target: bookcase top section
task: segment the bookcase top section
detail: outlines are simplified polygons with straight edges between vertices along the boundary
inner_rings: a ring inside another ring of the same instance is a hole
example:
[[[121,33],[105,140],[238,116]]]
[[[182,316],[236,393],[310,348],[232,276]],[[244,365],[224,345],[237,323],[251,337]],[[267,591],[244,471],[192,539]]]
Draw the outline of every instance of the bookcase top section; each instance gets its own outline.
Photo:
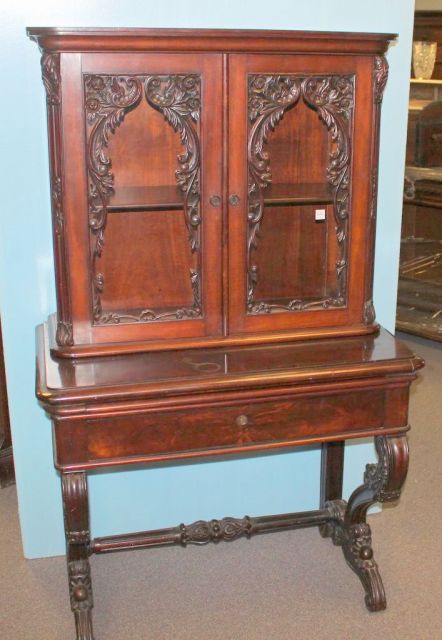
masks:
[[[325,32],[278,30],[235,30],[213,29],[148,29],[29,27],[26,32],[29,38],[37,42],[40,48],[46,51],[73,52],[134,51],[208,51],[241,52],[253,51],[268,52],[371,54],[383,54],[388,47],[388,43],[396,38],[396,34],[385,34],[342,32]]]

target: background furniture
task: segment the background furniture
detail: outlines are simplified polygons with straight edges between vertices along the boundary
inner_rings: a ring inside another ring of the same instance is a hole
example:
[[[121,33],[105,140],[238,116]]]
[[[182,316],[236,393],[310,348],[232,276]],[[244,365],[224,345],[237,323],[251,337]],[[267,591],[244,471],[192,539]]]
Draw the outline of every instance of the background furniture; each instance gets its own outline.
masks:
[[[442,221],[441,217],[442,201],[442,75],[441,71],[442,41],[442,12],[417,12],[415,16],[414,40],[432,40],[439,43],[435,68],[431,81],[411,79],[403,212],[401,249],[396,327],[400,330],[435,340],[442,341]]]

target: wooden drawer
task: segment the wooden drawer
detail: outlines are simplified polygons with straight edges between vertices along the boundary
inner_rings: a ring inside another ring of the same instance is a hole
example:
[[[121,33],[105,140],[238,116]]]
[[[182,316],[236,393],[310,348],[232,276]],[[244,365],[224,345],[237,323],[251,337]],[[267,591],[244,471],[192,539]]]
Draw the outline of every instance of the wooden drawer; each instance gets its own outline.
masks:
[[[387,426],[400,427],[404,424],[385,425],[385,407],[391,405],[385,398],[394,391],[376,389],[326,395],[301,396],[275,401],[264,401],[212,406],[207,408],[152,412],[107,418],[55,421],[56,463],[61,468],[78,464],[90,466],[99,466],[101,462],[123,458],[129,462],[208,455],[252,449],[256,450],[335,438],[352,434],[365,435]]]

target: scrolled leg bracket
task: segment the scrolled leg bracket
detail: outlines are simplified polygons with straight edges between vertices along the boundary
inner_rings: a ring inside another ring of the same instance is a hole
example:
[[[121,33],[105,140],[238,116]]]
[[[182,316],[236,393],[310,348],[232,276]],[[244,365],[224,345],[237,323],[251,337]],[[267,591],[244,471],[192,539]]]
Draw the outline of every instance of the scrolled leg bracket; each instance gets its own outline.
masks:
[[[375,439],[375,444],[378,455],[378,463],[367,465],[364,477],[364,483],[354,491],[347,503],[339,499],[325,503],[330,515],[330,532],[334,544],[341,546],[347,563],[360,579],[366,593],[365,602],[369,611],[378,611],[386,608],[386,599],[384,589],[377,564],[373,556],[371,528],[366,522],[367,509],[376,502],[386,502],[398,500],[408,469],[408,443],[405,435],[398,436],[380,436]]]

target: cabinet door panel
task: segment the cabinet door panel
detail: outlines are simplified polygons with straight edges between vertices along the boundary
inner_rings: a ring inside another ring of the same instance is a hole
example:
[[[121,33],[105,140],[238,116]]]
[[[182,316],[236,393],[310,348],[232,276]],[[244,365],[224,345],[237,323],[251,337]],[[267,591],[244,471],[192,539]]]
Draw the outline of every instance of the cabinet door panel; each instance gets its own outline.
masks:
[[[90,298],[74,295],[73,306],[80,323],[74,327],[74,337],[79,342],[110,342],[120,340],[141,340],[218,335],[221,330],[221,209],[210,205],[210,196],[221,192],[221,143],[222,76],[220,56],[145,54],[131,56],[108,54],[83,54],[81,63],[82,109],[75,112],[83,121],[87,201],[88,247],[83,253],[82,265],[89,282]],[[79,247],[70,246],[77,264]],[[70,225],[79,225],[72,208]]]
[[[326,59],[310,56],[232,56],[229,67],[230,90],[229,117],[229,193],[239,196],[239,204],[229,207],[229,263],[231,283],[229,294],[229,327],[231,332],[287,330],[362,324],[363,299],[354,284],[359,278],[359,289],[363,291],[365,279],[363,259],[356,260],[356,242],[364,256],[367,248],[362,230],[366,224],[371,185],[366,173],[371,161],[370,147],[372,119],[371,84],[359,82],[358,75],[366,74],[370,61],[354,57],[335,57]],[[356,126],[363,127],[365,137],[355,135]],[[365,171],[358,170],[365,158]]]

